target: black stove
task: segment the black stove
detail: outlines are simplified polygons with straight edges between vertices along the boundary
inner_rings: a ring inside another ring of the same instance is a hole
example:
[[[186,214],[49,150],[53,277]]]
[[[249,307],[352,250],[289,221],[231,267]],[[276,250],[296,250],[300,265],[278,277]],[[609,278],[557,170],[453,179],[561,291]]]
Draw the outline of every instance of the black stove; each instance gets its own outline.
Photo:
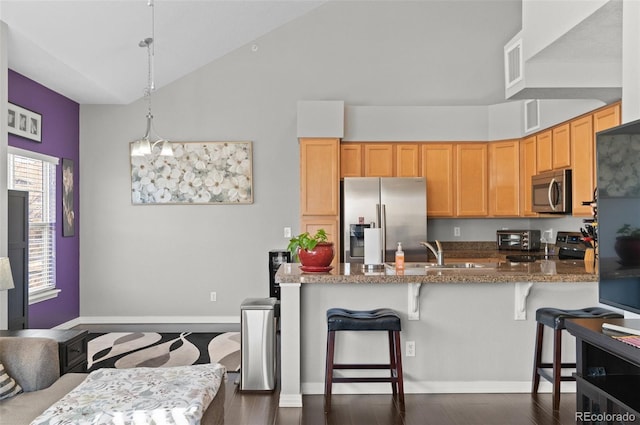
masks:
[[[560,231],[557,233],[556,244],[556,252],[559,259],[584,259],[585,253],[587,247],[586,243],[582,239],[583,235],[579,232],[564,232]]]

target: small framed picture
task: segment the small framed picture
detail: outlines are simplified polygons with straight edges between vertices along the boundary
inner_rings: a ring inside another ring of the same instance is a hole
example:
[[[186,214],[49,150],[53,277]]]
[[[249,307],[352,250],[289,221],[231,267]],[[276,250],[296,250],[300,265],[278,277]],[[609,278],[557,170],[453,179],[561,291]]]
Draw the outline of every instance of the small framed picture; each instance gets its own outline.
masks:
[[[29,110],[13,104],[9,102],[8,111],[8,123],[7,121],[8,132],[37,142],[42,142],[42,116],[36,112]]]

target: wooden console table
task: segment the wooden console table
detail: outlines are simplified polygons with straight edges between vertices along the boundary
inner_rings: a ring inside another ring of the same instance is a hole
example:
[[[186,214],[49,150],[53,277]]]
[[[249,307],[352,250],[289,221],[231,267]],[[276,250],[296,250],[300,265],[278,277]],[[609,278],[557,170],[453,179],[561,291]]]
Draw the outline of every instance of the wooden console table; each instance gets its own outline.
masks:
[[[576,337],[576,371],[577,391],[576,424],[607,424],[640,423],[640,349],[615,339],[610,335],[621,336],[625,334],[603,329],[601,324],[609,323],[640,330],[640,319],[567,319],[565,322],[567,330]]]
[[[36,337],[53,339],[58,342],[59,349],[60,375],[71,372],[79,373],[83,373],[87,371],[87,343],[88,331],[84,330],[67,330],[45,329],[24,329],[11,331],[3,330],[0,331],[0,336]]]

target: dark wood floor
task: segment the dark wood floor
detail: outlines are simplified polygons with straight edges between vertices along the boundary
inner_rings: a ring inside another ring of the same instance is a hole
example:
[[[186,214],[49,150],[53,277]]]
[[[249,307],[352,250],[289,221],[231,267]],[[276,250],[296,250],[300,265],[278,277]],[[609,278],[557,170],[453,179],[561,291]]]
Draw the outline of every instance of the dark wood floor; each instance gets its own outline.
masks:
[[[229,374],[225,405],[225,425],[405,425],[562,425],[575,424],[575,394],[567,393],[562,396],[560,410],[554,414],[551,408],[551,394],[541,394],[535,399],[528,394],[406,394],[405,412],[401,414],[395,406],[390,395],[334,395],[332,399],[332,412],[328,415],[324,415],[323,396],[319,395],[303,396],[303,408],[278,408],[278,390],[271,393],[253,393],[239,392],[234,383],[238,374]]]

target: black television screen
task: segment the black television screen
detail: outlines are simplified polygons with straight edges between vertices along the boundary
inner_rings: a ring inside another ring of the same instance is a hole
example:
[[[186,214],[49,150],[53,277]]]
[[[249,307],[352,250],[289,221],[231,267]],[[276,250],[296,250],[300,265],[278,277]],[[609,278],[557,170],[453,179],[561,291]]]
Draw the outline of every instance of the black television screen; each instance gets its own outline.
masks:
[[[640,314],[640,120],[597,133],[596,139],[598,203],[597,218],[599,289],[599,302]]]

